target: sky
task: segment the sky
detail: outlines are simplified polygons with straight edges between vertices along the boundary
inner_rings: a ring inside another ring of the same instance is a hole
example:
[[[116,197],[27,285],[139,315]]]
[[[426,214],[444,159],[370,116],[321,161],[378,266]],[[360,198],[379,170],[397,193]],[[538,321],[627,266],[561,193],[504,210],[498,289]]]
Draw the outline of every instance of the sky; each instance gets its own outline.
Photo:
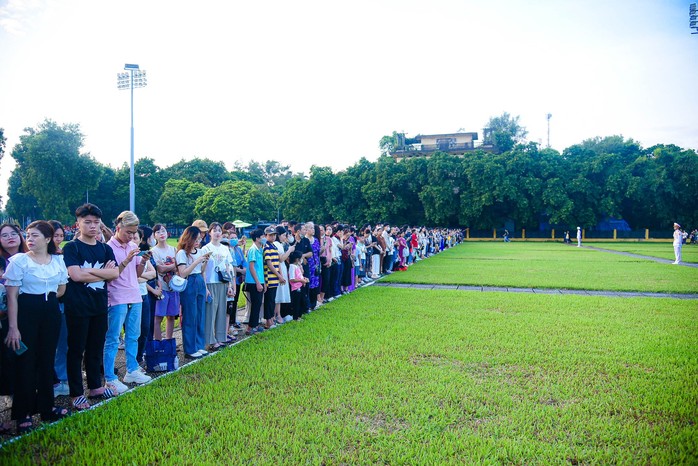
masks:
[[[161,168],[195,156],[223,161],[230,170],[235,162],[276,160],[306,174],[313,164],[343,170],[363,157],[376,161],[380,137],[398,130],[410,136],[461,131],[481,133],[488,119],[508,111],[528,130],[528,140],[547,145],[547,116],[550,112],[550,146],[560,151],[586,139],[620,134],[647,147],[661,142],[698,150],[698,38],[688,26],[689,1],[669,0],[431,0],[277,1],[188,1],[0,0],[0,125],[7,139],[6,155],[0,162],[0,196],[6,201],[7,180],[15,164],[10,154],[26,127],[35,127],[48,117],[60,124],[78,123],[85,138],[83,152],[116,169],[130,159],[130,91],[117,90],[117,76],[127,62],[138,64],[147,74],[148,86],[134,91],[135,158],[152,157]]]

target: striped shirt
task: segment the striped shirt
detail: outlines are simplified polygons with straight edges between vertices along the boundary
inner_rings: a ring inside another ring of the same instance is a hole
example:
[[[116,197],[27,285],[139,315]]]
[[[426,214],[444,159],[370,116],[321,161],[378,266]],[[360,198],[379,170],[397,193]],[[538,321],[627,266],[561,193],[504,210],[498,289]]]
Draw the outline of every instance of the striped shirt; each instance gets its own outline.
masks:
[[[279,254],[277,249],[272,242],[267,242],[264,247],[264,268],[265,282],[268,287],[279,287],[279,279],[277,275],[273,273],[271,269],[266,265],[269,260],[276,270],[278,270],[280,266]]]

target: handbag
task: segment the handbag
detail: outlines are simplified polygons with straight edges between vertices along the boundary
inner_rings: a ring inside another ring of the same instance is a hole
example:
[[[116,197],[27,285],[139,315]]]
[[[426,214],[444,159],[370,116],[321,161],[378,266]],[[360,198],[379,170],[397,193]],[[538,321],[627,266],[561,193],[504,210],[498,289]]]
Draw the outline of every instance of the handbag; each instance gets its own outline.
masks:
[[[163,371],[171,371],[176,370],[179,366],[179,360],[177,356],[177,347],[176,338],[170,339],[146,341],[145,350],[145,359],[148,372]]]
[[[218,275],[218,278],[221,282],[226,283],[230,282],[234,279],[233,278],[230,272],[226,269],[222,269],[216,268],[216,271]]]
[[[177,292],[181,292],[185,290],[187,285],[187,280],[178,275],[173,275],[170,280],[169,284],[170,290]]]

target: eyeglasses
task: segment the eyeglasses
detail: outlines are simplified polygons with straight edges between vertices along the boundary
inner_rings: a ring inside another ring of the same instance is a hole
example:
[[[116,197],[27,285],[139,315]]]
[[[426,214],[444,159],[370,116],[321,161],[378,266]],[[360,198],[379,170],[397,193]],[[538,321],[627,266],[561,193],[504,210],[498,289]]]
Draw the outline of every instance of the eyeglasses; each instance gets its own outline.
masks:
[[[9,233],[5,233],[0,235],[0,238],[5,239],[11,238],[15,238],[19,237],[19,234],[16,232],[13,232]]]

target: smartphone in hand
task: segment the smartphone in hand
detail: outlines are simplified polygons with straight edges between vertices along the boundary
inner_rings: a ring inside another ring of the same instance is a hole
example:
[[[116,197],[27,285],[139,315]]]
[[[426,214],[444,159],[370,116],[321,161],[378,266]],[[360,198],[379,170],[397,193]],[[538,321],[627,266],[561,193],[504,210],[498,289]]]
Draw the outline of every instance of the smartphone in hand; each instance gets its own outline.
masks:
[[[141,251],[136,255],[139,257],[141,257],[149,253],[151,251],[147,250],[145,251]]]
[[[15,350],[16,355],[18,356],[22,354],[27,351],[28,348],[27,347],[21,340],[19,343],[19,348]]]

